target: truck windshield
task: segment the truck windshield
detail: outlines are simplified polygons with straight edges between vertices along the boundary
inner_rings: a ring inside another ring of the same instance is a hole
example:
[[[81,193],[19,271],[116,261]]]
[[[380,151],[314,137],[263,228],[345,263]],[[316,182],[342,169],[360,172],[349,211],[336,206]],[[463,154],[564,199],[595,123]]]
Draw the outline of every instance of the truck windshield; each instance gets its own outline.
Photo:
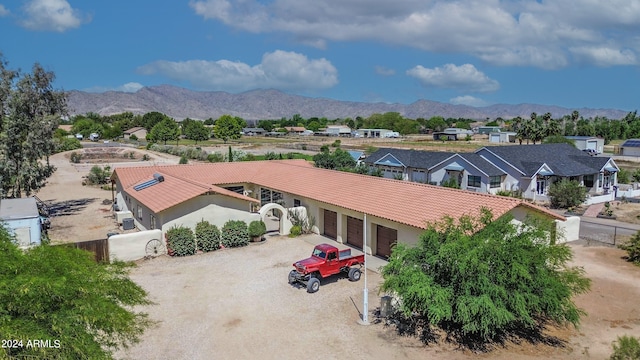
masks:
[[[326,253],[321,250],[318,249],[314,249],[312,255],[313,256],[319,257],[325,259],[326,257]]]

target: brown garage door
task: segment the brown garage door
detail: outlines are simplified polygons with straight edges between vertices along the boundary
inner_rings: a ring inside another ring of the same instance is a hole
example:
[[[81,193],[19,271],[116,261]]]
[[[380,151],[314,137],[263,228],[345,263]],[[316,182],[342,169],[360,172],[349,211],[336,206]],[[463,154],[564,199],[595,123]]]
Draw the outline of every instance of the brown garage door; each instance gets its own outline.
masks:
[[[384,257],[389,257],[391,253],[391,248],[397,241],[397,230],[386,227],[377,224],[377,240],[376,255]]]
[[[363,220],[351,217],[347,217],[347,243],[354,246],[362,249],[363,245]]]
[[[324,235],[330,238],[335,239],[337,238],[337,213],[332,211],[326,210],[325,208],[324,213]]]

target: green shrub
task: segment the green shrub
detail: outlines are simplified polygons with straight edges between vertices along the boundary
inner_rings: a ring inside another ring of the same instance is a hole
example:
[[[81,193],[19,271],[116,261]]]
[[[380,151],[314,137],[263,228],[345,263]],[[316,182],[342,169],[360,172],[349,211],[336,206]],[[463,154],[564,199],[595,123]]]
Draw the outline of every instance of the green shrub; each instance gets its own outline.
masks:
[[[218,153],[212,153],[207,155],[207,161],[213,163],[222,162],[224,161],[224,157],[222,154]]]
[[[628,256],[627,260],[636,264],[640,266],[640,231],[639,230],[628,242],[618,245],[619,248],[627,252]]]
[[[228,220],[224,225],[221,232],[221,237],[222,243],[224,247],[237,247],[244,246],[248,245],[250,239],[249,236],[247,224],[243,221],[237,220]]]
[[[70,161],[73,163],[78,163],[80,162],[82,158],[82,154],[74,151],[70,155]]]
[[[178,227],[174,226],[166,232],[167,246],[168,254],[171,256],[186,256],[195,254],[196,250],[196,245],[193,231],[189,228],[182,226]]]
[[[129,138],[130,140],[134,141],[138,140],[138,138],[135,134],[131,134]]]
[[[307,145],[306,144],[302,144],[301,149],[303,150],[307,150]]]
[[[623,184],[629,184],[631,183],[632,175],[630,171],[626,169],[622,168],[621,168],[617,175],[618,183]]]
[[[449,179],[442,181],[441,186],[450,188],[459,189],[460,189],[460,186],[456,178],[449,178]]]
[[[332,147],[336,148],[341,146],[341,140],[338,139],[334,141],[331,145]]]
[[[297,210],[292,209],[288,209],[287,217],[291,222],[294,227],[298,227],[300,229],[300,233],[308,234],[312,232],[313,226],[315,226],[315,218],[306,211],[305,212]],[[306,212],[307,216],[303,216]]]
[[[145,161],[149,161],[150,159],[150,158],[148,154],[144,154],[142,157],[142,160]]]
[[[550,199],[551,207],[556,208],[564,208],[575,207],[583,203],[586,199],[587,191],[586,187],[582,186],[579,182],[563,179],[563,180],[552,183],[548,191],[548,195]]]
[[[179,161],[179,164],[188,164],[188,160],[186,156],[183,155],[183,157],[182,155]]]
[[[56,139],[55,142],[55,151],[56,153],[63,152],[71,150],[80,149],[82,148],[82,145],[79,140],[74,137],[72,138],[68,138],[64,138]]]
[[[496,195],[501,196],[518,198],[522,198],[522,192],[520,191],[502,190],[500,190],[496,192]]]
[[[86,180],[88,184],[99,185],[107,184],[109,182],[109,178],[111,174],[110,166],[106,166],[103,168],[99,166],[95,165],[90,169],[89,175],[88,173]]]
[[[243,159],[242,157],[242,161],[254,161],[256,160],[256,156],[254,154],[248,153],[248,155],[247,153]]]
[[[202,220],[201,222],[197,223],[195,233],[197,248],[202,251],[207,252],[216,250],[220,249],[221,233],[217,226],[209,223],[208,221]]]
[[[640,360],[640,342],[637,338],[630,336],[625,335],[621,337],[617,337],[617,340],[613,344],[613,353],[610,357],[611,360]]]
[[[276,160],[278,159],[278,155],[274,152],[267,152],[265,155],[265,160]]]
[[[261,220],[254,220],[249,224],[248,231],[250,237],[258,237],[264,235],[266,232],[266,224]]]
[[[298,225],[294,225],[290,230],[289,238],[290,237],[296,237],[302,234],[302,230],[300,226]]]

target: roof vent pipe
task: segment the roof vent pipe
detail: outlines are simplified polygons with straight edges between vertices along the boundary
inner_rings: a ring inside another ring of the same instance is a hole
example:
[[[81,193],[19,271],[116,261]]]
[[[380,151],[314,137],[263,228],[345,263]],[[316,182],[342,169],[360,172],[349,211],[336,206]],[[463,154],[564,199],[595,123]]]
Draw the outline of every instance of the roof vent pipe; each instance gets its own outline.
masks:
[[[164,179],[163,175],[157,173],[154,173],[153,178],[159,182],[163,182],[164,180]]]

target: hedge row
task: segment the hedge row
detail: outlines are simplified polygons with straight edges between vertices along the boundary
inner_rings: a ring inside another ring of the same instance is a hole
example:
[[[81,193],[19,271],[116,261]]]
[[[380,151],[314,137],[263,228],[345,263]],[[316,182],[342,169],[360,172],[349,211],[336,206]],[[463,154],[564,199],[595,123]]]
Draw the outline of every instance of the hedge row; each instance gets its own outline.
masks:
[[[196,225],[195,234],[190,228],[182,226],[174,226],[166,232],[166,238],[168,253],[171,256],[186,256],[195,254],[199,250],[206,252],[218,250],[222,247],[239,247],[248,245],[250,238],[249,228],[246,222],[238,220],[230,220],[225,223],[221,230],[216,226],[203,219]],[[254,229],[257,227],[264,228],[264,223],[260,220],[261,226],[254,225]]]

